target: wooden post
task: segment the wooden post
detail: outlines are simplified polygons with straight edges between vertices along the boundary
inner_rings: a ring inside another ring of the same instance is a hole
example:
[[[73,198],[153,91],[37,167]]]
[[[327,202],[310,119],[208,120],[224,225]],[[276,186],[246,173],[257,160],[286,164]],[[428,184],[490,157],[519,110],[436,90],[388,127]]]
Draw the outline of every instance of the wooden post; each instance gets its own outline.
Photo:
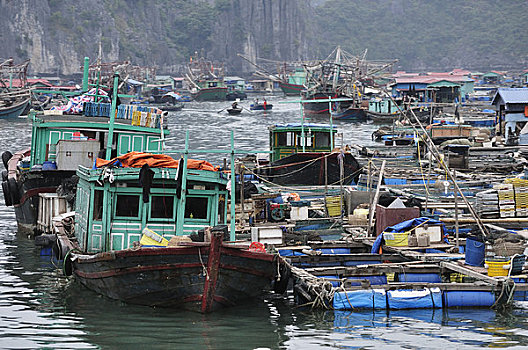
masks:
[[[211,311],[214,304],[214,299],[218,277],[221,252],[220,250],[223,238],[221,234],[217,232],[211,233],[211,240],[208,253],[207,272],[204,283],[204,288],[202,296],[201,312],[206,313]],[[202,249],[202,247],[198,247],[198,249]]]
[[[458,252],[459,246],[459,231],[458,212],[458,197],[456,189],[454,189],[454,193],[455,215],[455,236],[457,252]],[[456,180],[456,171],[454,171],[454,176]]]
[[[239,173],[241,190],[240,191],[241,211],[240,222],[240,226],[243,227],[244,225],[245,210],[244,201],[244,165],[240,163],[240,169]]]
[[[368,229],[367,236],[371,236],[372,232],[373,220],[376,206],[377,206],[378,201],[380,192],[381,184],[383,176],[386,160],[383,160],[380,171],[377,187],[373,202],[371,204],[369,208],[369,216]]]
[[[187,163],[189,151],[189,133],[190,132],[186,131],[185,140],[185,145],[184,154],[182,158],[180,158],[180,162],[184,162],[178,165],[183,166],[182,173],[182,178],[181,193],[177,210],[176,235],[183,235],[184,231],[185,209],[186,202],[187,184]]]

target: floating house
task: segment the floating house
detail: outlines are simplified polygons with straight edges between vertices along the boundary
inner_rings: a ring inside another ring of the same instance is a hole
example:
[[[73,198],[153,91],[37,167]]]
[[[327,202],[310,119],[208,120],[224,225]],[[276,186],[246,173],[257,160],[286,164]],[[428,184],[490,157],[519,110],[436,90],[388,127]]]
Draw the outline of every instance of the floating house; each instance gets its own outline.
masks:
[[[491,103],[491,104],[495,106],[498,122],[501,126],[500,133],[505,136],[506,143],[512,145],[516,144],[523,145],[528,145],[528,127],[527,123],[528,119],[528,88],[499,88],[496,93]]]
[[[525,70],[521,76],[521,84],[524,85],[528,85],[528,70]]]
[[[499,84],[503,82],[505,78],[505,74],[504,72],[496,71],[491,71],[482,75],[482,79],[485,84]]]
[[[469,77],[470,72],[458,70],[447,73],[423,73],[419,74],[415,73],[398,72],[393,76],[395,81],[392,85],[392,95],[395,97],[413,97],[425,102],[436,102],[447,103],[466,100],[470,93],[474,92],[474,80]]]

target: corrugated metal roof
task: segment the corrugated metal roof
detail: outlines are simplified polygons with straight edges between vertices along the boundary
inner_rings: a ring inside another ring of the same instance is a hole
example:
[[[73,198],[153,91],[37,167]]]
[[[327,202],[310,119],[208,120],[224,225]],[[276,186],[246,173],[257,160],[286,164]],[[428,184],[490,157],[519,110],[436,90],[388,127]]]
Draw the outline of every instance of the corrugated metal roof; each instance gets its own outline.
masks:
[[[528,103],[528,88],[499,88],[496,93],[492,101],[492,104],[495,104],[499,96],[506,103]]]

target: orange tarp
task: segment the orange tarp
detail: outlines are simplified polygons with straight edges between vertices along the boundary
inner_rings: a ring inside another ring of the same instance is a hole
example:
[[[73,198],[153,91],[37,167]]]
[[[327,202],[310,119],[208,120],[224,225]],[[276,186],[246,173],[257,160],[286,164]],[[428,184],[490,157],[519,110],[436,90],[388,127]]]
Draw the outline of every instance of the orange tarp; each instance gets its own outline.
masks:
[[[96,167],[98,168],[106,166],[110,164],[114,164],[118,161],[121,163],[122,167],[141,168],[144,164],[148,164],[150,167],[159,168],[177,168],[179,161],[167,155],[159,154],[154,154],[139,152],[131,152],[108,161],[103,159],[97,158],[96,161]],[[201,170],[216,171],[215,167],[209,162],[203,160],[187,159],[187,168]]]

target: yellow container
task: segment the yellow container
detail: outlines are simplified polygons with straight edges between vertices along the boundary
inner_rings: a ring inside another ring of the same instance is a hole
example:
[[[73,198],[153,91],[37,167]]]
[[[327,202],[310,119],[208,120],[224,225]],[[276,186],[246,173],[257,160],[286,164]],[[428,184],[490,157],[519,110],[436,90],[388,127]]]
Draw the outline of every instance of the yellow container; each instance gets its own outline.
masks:
[[[485,263],[485,267],[487,268],[488,272],[488,276],[492,277],[503,276],[508,276],[508,273],[511,265],[511,261],[508,259],[495,258],[495,259],[486,260]]]
[[[407,232],[399,233],[392,233],[394,232],[389,233],[383,232],[385,243],[388,246],[408,246],[408,237],[410,233],[409,231],[405,231]]]
[[[142,236],[140,242],[141,246],[150,246],[167,247],[168,245],[168,240],[163,237],[155,232],[147,228],[145,228],[142,232]]]

